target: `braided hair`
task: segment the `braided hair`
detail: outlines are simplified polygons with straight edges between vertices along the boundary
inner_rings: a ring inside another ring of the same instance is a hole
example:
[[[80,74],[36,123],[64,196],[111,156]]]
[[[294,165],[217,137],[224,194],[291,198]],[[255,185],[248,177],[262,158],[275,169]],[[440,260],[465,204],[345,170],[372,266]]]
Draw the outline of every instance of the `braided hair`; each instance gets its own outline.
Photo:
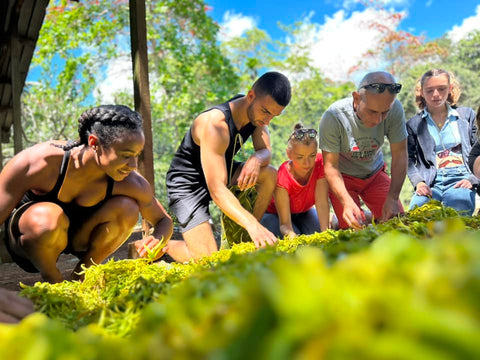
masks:
[[[140,114],[123,105],[101,105],[87,110],[81,114],[78,120],[78,127],[79,139],[75,141],[70,141],[65,145],[61,147],[66,151],[80,145],[87,145],[89,135],[94,134],[98,137],[102,145],[107,148],[124,137],[127,133],[136,132],[143,132],[143,122]]]

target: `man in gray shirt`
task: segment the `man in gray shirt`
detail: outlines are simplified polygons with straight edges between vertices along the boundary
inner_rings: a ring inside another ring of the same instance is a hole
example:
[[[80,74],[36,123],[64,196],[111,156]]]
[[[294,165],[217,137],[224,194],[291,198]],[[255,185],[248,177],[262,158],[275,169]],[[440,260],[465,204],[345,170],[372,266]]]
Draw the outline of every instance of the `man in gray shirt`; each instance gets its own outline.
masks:
[[[324,162],[325,175],[330,187],[330,199],[338,219],[340,228],[352,227],[359,230],[366,219],[360,205],[360,198],[371,211],[374,218],[383,221],[404,211],[399,196],[407,171],[407,137],[405,115],[401,104],[396,98],[396,94],[400,92],[401,87],[389,72],[370,72],[362,79],[357,90],[353,92],[351,97],[340,100],[331,105],[324,114],[321,120],[319,130],[319,146],[322,150]],[[391,171],[392,179],[385,173],[385,165],[381,149],[386,135],[389,141],[392,157]]]

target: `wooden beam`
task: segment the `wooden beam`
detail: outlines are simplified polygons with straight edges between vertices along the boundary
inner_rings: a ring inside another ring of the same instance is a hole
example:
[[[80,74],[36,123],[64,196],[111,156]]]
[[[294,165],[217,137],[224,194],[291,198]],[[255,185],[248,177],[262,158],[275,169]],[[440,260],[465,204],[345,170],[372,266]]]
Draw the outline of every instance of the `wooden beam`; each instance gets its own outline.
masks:
[[[19,4],[19,11],[18,16],[15,22],[14,26],[16,29],[18,35],[26,37],[33,11],[36,5],[37,1],[21,1]]]
[[[10,132],[9,128],[5,129],[6,128],[2,128],[0,131],[0,142],[3,143],[10,143]]]
[[[41,27],[46,13],[46,9],[49,3],[49,0],[36,0],[36,5],[32,12],[30,23],[28,28],[28,32],[25,35],[27,39],[33,40],[33,45],[34,47],[38,38]]]
[[[151,109],[149,85],[148,66],[147,38],[146,33],[146,21],[145,0],[129,0],[130,12],[131,53],[133,66],[134,98],[135,109],[142,115],[145,138],[145,145],[140,164],[139,170],[149,182],[153,191],[155,191],[154,178],[153,153],[153,147],[151,117]]]
[[[17,39],[20,44],[24,45],[28,45],[35,46],[37,40],[21,36],[18,36]]]
[[[16,4],[16,0],[9,0],[8,3],[8,7],[6,11],[5,23],[3,24],[5,25],[4,29],[0,29],[0,30],[4,32],[8,32],[8,30],[10,27],[11,15],[13,14],[13,10],[12,9]]]
[[[12,94],[12,110],[14,134],[14,153],[16,154],[23,150],[22,137],[21,110],[21,104],[20,99],[23,86],[23,80],[21,77],[19,65],[20,61],[20,45],[16,37],[16,31],[14,26],[14,33],[11,39],[11,62]]]

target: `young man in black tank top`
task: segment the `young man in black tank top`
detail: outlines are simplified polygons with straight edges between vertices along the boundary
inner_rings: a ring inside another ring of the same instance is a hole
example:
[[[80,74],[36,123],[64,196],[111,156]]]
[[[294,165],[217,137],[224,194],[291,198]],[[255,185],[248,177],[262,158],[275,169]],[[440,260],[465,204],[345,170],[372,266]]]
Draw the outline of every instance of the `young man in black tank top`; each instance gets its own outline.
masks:
[[[209,222],[210,218],[208,207],[210,200],[214,201],[223,213],[246,230],[257,247],[262,247],[273,244],[277,241],[276,237],[259,223],[271,199],[276,183],[276,170],[270,166],[271,149],[268,126],[273,117],[280,115],[290,101],[291,91],[288,79],[278,72],[268,72],[259,78],[245,96],[241,96],[204,112],[196,118],[177,151],[167,175],[167,187],[170,207],[177,217],[185,241],[170,241],[168,254],[178,261],[184,261],[208,255],[217,250],[217,245]],[[227,186],[236,184],[243,190],[256,186],[258,194],[253,214],[244,209]],[[232,165],[232,159],[239,146],[234,146],[238,133],[245,141],[251,134],[255,152],[246,162],[238,166]]]

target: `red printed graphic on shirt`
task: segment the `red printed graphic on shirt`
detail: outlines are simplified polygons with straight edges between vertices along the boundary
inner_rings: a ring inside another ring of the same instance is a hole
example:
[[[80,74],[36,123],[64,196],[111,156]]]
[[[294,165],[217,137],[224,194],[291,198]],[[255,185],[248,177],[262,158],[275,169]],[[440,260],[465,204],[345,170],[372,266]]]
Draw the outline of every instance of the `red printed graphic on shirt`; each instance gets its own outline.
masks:
[[[464,165],[462,154],[462,146],[463,145],[459,144],[454,147],[436,153],[437,167],[440,168],[447,168],[459,166]]]
[[[381,150],[380,144],[377,139],[368,137],[363,137],[365,138],[352,139],[350,146],[350,157],[355,160],[364,161],[369,161],[373,159],[377,152]]]

